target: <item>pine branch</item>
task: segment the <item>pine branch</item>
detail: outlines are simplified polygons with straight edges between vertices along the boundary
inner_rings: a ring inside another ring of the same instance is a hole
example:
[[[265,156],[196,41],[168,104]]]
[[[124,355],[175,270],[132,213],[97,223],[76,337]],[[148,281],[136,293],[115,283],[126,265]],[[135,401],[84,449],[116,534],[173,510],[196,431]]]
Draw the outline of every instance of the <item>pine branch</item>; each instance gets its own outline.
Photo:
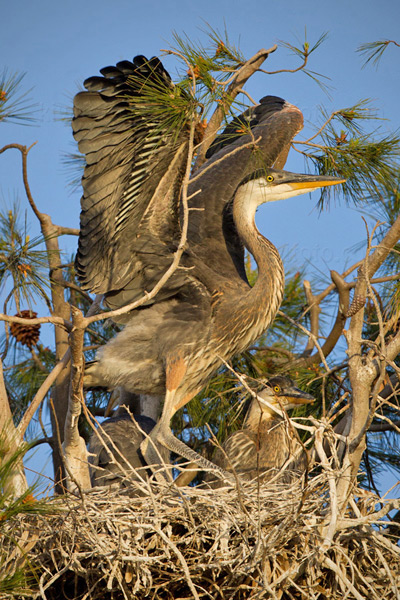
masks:
[[[400,47],[400,44],[393,40],[382,40],[363,44],[356,50],[364,57],[365,61],[363,65],[363,68],[372,61],[372,64],[377,67],[382,57],[384,52],[390,44]]]
[[[31,124],[36,121],[36,117],[32,116],[37,112],[37,104],[32,103],[28,96],[31,90],[20,93],[19,90],[25,74],[21,74],[13,73],[9,74],[6,67],[0,75],[0,122],[8,122],[22,124],[26,125]]]

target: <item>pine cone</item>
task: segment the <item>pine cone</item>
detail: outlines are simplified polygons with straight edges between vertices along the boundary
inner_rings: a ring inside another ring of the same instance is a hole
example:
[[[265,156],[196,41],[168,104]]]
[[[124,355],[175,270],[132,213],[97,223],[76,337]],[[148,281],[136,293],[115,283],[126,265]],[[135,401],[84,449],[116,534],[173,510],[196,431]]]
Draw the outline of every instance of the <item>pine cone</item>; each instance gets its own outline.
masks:
[[[366,302],[366,298],[364,297],[365,296],[355,295],[349,308],[349,309],[346,314],[346,318],[349,318],[353,316],[358,312],[364,308]]]
[[[26,346],[30,349],[38,342],[40,334],[40,324],[32,325],[25,325],[18,323],[11,323],[10,328],[11,333],[17,341]],[[23,310],[16,314],[17,317],[32,319],[37,317],[37,313],[33,311],[29,310]]]

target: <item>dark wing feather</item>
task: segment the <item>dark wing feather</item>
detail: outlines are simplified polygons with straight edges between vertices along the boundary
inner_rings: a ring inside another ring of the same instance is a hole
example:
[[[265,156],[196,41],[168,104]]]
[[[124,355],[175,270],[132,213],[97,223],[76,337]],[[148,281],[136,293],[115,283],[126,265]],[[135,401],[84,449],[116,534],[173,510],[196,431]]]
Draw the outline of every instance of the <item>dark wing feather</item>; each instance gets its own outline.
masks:
[[[302,113],[298,108],[275,96],[265,96],[258,105],[251,108],[235,119],[215,141],[208,151],[208,159],[199,171],[194,174],[199,178],[189,186],[189,194],[202,190],[192,201],[191,205],[202,210],[192,212],[189,225],[189,238],[191,247],[200,260],[212,270],[219,273],[222,280],[231,281],[238,277],[247,282],[244,267],[244,249],[236,231],[230,209],[230,202],[242,181],[266,167],[283,168],[292,138],[302,129],[303,121]],[[237,131],[244,125],[251,128],[251,133],[244,134]],[[246,147],[251,141],[256,141],[256,145]],[[227,157],[232,151],[236,151],[231,157]]]
[[[137,281],[130,292],[122,301],[130,301],[147,289],[151,289],[152,280],[148,281],[145,266],[153,262],[151,255],[162,256],[162,261],[156,260],[159,269],[150,273],[156,282],[171,262],[171,253],[179,233],[179,193],[184,170],[186,166],[189,129],[183,120],[178,132],[169,130],[159,113],[155,113],[141,100],[144,88],[149,93],[173,94],[174,87],[169,76],[158,59],[139,56],[132,62],[124,61],[101,70],[103,77],[91,77],[84,82],[87,90],[76,95],[74,103],[73,131],[81,152],[85,155],[86,165],[82,182],[83,190],[80,239],[76,262],[77,274],[83,288],[98,293],[117,294],[133,280]]]
[[[233,119],[227,126],[222,133],[218,135],[206,153],[206,158],[209,158],[223,148],[231,144],[236,140],[243,136],[243,133],[257,126],[262,120],[264,121],[275,113],[283,109],[285,104],[285,100],[279,97],[269,95],[262,98],[259,104],[248,109]]]

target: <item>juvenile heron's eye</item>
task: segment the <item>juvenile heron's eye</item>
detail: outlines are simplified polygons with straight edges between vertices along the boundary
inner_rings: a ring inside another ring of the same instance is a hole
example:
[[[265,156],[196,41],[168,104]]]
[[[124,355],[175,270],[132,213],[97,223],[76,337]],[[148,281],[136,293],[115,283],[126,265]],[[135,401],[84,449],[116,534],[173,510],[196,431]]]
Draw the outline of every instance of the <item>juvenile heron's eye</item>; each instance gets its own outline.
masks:
[[[279,393],[281,390],[280,386],[279,385],[275,385],[273,389],[275,393]]]
[[[267,181],[270,182],[274,181],[274,177],[272,175],[268,175],[266,178]]]

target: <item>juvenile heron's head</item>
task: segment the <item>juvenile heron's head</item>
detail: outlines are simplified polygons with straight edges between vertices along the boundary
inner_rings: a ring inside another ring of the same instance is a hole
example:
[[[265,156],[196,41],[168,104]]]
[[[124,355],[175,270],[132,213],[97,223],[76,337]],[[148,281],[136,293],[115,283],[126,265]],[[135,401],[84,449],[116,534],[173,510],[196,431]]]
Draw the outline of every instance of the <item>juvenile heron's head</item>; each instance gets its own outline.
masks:
[[[263,412],[271,412],[271,409],[268,404],[275,406],[279,409],[282,408],[289,410],[303,404],[309,404],[315,401],[314,397],[296,386],[292,379],[286,376],[276,376],[271,378],[266,382],[266,386],[262,391],[258,393],[258,398]],[[263,399],[269,404],[263,403]]]

